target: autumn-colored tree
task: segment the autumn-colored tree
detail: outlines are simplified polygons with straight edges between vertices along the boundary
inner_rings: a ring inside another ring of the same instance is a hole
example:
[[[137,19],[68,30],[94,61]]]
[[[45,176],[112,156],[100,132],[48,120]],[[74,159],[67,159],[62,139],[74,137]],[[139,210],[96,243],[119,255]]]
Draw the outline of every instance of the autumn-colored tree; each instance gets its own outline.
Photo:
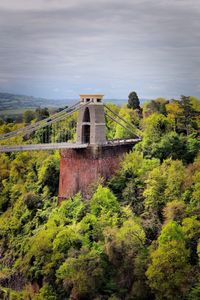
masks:
[[[183,201],[177,200],[173,200],[175,201],[168,202],[164,208],[163,211],[164,218],[166,223],[170,221],[176,221],[177,223],[181,223],[186,213],[185,211],[186,209],[186,205]]]
[[[158,98],[145,103],[143,109],[143,115],[145,118],[149,116],[154,113],[159,113],[165,115],[166,115],[166,105],[170,102],[165,99],[165,98],[160,97]]]
[[[183,112],[183,109],[178,100],[172,100],[170,103],[166,104],[166,111],[168,115],[168,119],[172,122],[173,122],[174,128],[175,131],[180,130],[181,126],[180,122],[181,116]]]

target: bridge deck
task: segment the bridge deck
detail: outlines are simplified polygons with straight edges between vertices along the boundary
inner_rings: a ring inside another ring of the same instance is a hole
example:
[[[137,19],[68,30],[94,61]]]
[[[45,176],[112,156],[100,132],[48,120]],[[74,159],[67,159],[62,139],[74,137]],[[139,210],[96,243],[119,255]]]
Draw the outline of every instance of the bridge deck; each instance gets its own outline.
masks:
[[[89,144],[71,143],[50,143],[46,144],[42,144],[16,145],[5,145],[0,146],[0,152],[9,152],[28,151],[34,151],[47,150],[66,149],[82,149],[86,148],[90,145]],[[105,147],[106,146],[115,146],[129,144],[135,144],[142,140],[138,138],[139,139],[124,139],[108,140],[105,144],[99,145],[93,145],[96,146],[101,146]]]
[[[89,145],[87,144],[68,143],[50,143],[48,144],[36,144],[24,145],[20,145],[0,146],[0,152],[15,152],[22,151],[47,150],[66,149],[78,149],[85,148]]]

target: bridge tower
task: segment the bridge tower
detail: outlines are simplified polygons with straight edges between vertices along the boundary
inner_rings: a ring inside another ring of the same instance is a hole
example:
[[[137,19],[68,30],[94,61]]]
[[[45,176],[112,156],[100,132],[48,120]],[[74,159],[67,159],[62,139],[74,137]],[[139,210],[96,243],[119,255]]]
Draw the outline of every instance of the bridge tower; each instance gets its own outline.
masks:
[[[81,109],[80,107],[77,123],[77,143],[87,143],[93,145],[100,145],[105,143],[106,141],[106,135],[105,118],[104,109],[102,101],[103,95],[93,95],[89,94],[91,95],[80,95],[81,101],[80,99]]]
[[[136,142],[133,140],[128,142],[116,143],[112,141],[108,142],[106,139],[106,132],[105,119],[104,106],[102,102],[103,95],[80,95],[80,108],[77,123],[77,135],[76,142],[78,145],[83,144],[88,144],[88,146],[82,149],[78,147],[75,149],[65,149],[61,150],[60,172],[59,185],[59,194],[58,198],[59,204],[63,199],[67,199],[80,191],[85,197],[91,196],[91,186],[100,179],[106,180],[116,173],[120,166],[120,163],[126,153],[131,150]]]

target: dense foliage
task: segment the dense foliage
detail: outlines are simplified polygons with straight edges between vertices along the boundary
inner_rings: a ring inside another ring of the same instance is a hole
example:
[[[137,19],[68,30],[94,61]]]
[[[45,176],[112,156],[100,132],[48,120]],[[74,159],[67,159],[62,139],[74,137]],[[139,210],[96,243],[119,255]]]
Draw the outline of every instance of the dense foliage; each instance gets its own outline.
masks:
[[[57,194],[59,170],[59,152],[25,152],[0,155],[0,299],[31,299],[35,300],[92,299],[127,300],[163,299],[167,300],[180,299],[196,300],[200,298],[200,159],[199,151],[200,101],[193,97],[182,97],[180,101],[175,100],[169,101],[159,98],[148,103],[143,107],[143,115],[136,109],[117,106],[110,104],[111,108],[137,127],[142,135],[142,140],[124,159],[117,174],[104,185],[96,185],[89,201],[84,199],[78,194],[57,206]],[[125,137],[128,133],[110,120],[107,120],[107,138]],[[11,124],[1,124],[0,132],[11,131],[16,125]]]

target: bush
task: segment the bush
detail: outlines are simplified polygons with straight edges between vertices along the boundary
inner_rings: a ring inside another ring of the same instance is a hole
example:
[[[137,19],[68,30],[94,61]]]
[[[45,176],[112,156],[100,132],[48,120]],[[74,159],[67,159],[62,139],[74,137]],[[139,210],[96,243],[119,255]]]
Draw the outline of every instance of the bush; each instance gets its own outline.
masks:
[[[30,192],[25,195],[23,201],[24,199],[24,204],[26,205],[29,210],[36,209],[34,208],[39,208],[42,204],[42,202],[39,196],[34,193]]]

